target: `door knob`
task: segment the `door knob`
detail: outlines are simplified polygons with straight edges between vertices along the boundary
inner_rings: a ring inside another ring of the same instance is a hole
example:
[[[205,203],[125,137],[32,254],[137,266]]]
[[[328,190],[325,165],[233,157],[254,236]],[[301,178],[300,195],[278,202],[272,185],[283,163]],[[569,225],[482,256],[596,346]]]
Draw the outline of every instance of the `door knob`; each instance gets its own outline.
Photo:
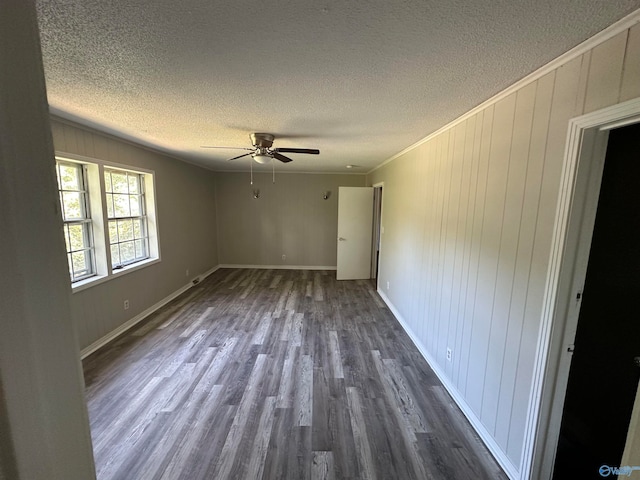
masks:
[[[341,241],[345,241],[346,239],[342,237],[339,237],[338,240]]]

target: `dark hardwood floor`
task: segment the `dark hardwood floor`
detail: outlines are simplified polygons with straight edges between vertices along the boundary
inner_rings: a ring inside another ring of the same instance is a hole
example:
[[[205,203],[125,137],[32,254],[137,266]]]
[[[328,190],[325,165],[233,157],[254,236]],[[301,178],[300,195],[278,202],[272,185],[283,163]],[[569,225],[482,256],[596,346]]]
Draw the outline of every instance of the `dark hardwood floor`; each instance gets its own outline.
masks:
[[[220,270],[84,361],[86,388],[98,479],[487,479],[506,479],[504,474],[368,281],[336,281],[332,271],[256,270]]]

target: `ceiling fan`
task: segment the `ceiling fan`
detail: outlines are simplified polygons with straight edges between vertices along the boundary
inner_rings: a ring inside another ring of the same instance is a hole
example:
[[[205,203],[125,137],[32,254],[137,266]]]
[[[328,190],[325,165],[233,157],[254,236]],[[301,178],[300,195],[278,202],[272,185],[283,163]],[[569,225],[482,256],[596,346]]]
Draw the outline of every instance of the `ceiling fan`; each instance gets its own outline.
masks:
[[[253,148],[232,147],[222,147],[204,146],[201,148],[230,148],[247,150],[250,152],[229,159],[228,161],[232,161],[246,156],[250,156],[258,163],[263,164],[267,164],[274,158],[284,163],[292,162],[292,159],[282,154],[283,153],[319,154],[319,149],[289,148],[271,148],[275,139],[274,135],[267,133],[251,133],[250,136]]]

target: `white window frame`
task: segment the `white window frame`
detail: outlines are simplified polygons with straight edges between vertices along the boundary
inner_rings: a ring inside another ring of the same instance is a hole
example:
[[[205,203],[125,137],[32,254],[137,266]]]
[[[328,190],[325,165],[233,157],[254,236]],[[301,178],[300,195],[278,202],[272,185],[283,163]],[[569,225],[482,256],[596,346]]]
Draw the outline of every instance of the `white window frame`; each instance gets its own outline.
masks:
[[[88,189],[87,170],[83,164],[61,160],[56,160],[56,171],[58,183],[58,188],[64,227],[65,241],[68,246],[66,251],[72,284],[86,279],[96,275],[95,258],[95,251],[93,237],[93,231]],[[77,193],[79,197],[79,205],[81,212],[80,217],[75,219],[68,219],[65,210],[65,205],[63,199],[65,193]],[[72,167],[77,170],[78,188],[70,190],[63,187],[61,183],[61,174],[60,167]],[[68,231],[70,227],[79,225],[82,229],[84,248],[75,250],[70,246],[71,242]],[[85,253],[86,273],[77,275],[73,266],[73,254],[81,251]]]
[[[105,181],[105,193],[107,205],[109,238],[112,266],[115,271],[145,260],[150,256],[148,229],[145,202],[146,197],[144,175],[139,173],[128,170],[104,167]],[[126,176],[127,192],[117,192],[113,186],[113,177],[119,174]],[[127,215],[117,215],[115,196],[127,197]],[[132,259],[122,260],[123,245],[132,244],[134,255]],[[131,221],[131,238],[123,238],[119,227],[124,224]],[[136,178],[137,191],[133,192],[129,190],[130,186],[129,177]],[[131,200],[136,197],[138,198],[138,213],[134,214]],[[134,226],[135,222],[139,223],[138,236]],[[114,257],[114,246],[118,257],[118,261]],[[113,223],[115,227],[115,232],[111,230]],[[111,237],[114,232],[116,238]]]
[[[87,201],[90,211],[92,233],[94,244],[94,261],[95,275],[72,283],[72,291],[75,293],[115,278],[149,266],[161,261],[156,199],[155,188],[155,171],[141,168],[63,152],[56,152],[55,159],[61,162],[80,164],[84,166],[87,195]],[[144,201],[143,210],[146,217],[148,244],[148,258],[113,269],[111,257],[107,205],[104,174],[105,168],[109,170],[120,170],[141,176],[144,194]]]

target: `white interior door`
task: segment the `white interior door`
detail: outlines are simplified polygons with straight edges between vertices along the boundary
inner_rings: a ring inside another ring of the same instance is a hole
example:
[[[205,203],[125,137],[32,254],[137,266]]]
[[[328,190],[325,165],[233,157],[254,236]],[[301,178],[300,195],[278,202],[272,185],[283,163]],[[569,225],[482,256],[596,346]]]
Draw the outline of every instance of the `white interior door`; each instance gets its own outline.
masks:
[[[373,216],[373,187],[339,187],[338,208],[337,272],[337,280],[370,279],[371,267],[372,224]]]

